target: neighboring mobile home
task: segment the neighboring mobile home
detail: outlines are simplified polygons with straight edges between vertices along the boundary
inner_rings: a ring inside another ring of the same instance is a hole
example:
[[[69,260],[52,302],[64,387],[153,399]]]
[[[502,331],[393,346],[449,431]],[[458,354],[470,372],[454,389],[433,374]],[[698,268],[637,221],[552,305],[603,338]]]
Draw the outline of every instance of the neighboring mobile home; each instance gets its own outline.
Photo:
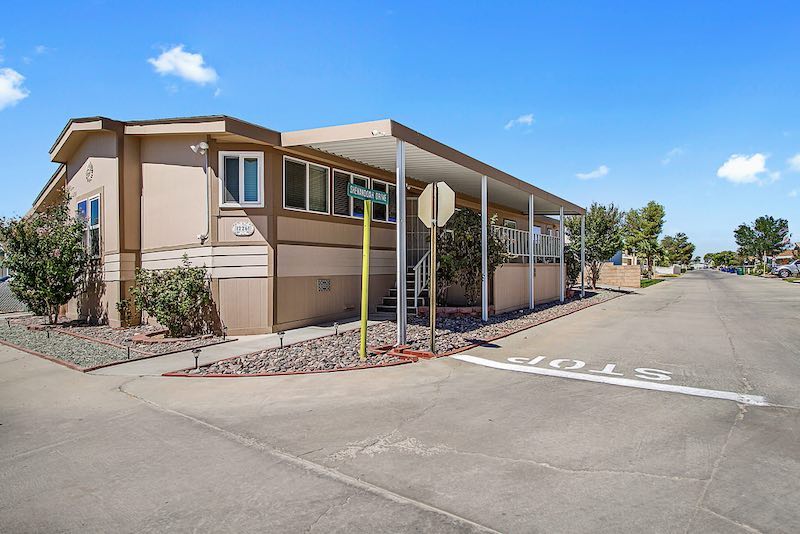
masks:
[[[428,256],[424,228],[417,218],[415,200],[427,183],[444,179],[457,193],[457,205],[497,216],[497,226],[486,230],[502,233],[515,260],[499,268],[492,281],[485,281],[484,315],[491,303],[500,312],[563,297],[559,222],[552,214],[584,215],[580,207],[474,159],[391,120],[282,133],[226,116],[210,116],[125,122],[99,117],[70,119],[49,152],[52,160],[61,164],[33,204],[36,210],[55,200],[59,187],[68,186],[75,210],[88,218],[86,242],[101,269],[85,294],[68,305],[68,316],[120,324],[115,303],[129,296],[136,268],[159,269],[177,265],[185,253],[195,265],[208,266],[215,305],[229,334],[263,333],[355,316],[360,299],[360,256],[363,205],[347,197],[347,183],[357,183],[389,192],[390,205],[374,207],[372,236],[370,307],[375,310],[396,285],[409,294],[408,305],[395,298],[402,311],[417,304],[426,281],[413,279]],[[535,282],[531,287],[530,248],[534,250]],[[401,241],[401,253],[396,255],[396,242]]]

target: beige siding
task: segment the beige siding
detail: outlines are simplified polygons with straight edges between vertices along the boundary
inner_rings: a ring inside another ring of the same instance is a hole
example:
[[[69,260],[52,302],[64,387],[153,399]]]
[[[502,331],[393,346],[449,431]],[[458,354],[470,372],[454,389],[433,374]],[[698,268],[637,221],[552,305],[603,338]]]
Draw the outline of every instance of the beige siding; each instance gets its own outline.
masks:
[[[348,317],[356,317],[359,313],[361,276],[350,276],[327,275],[278,278],[276,280],[275,320],[277,329],[295,327]],[[374,309],[395,283],[394,275],[370,275],[370,310]],[[317,280],[320,278],[330,279],[331,283],[331,291],[317,291]]]
[[[268,278],[248,278],[244,279],[219,279],[219,288],[217,302],[220,315],[229,335],[240,335],[264,332],[268,330],[267,310],[268,304]]]
[[[141,142],[142,176],[142,249],[146,250],[199,243],[197,236],[205,232],[207,223],[206,207],[206,187],[203,157],[192,152],[188,146],[201,142],[203,138],[188,136],[143,138]]]
[[[326,221],[311,220],[281,216],[277,218],[278,240],[283,242],[304,243],[314,243],[334,245],[340,245],[361,246],[363,237],[363,221],[358,221],[358,224],[353,224],[350,219],[346,224],[341,217],[330,216]],[[396,228],[377,227],[373,225],[370,232],[371,248],[395,248]]]
[[[326,277],[334,275],[342,276],[351,275],[360,275],[362,267],[362,248],[347,248],[280,244],[278,248],[277,277],[298,277],[311,276]],[[375,275],[394,275],[396,267],[395,251],[387,250],[371,250],[370,257],[370,274]]]
[[[493,281],[494,295],[494,303],[496,314],[528,307],[529,277],[528,264],[509,264],[502,265],[496,270]],[[551,301],[560,297],[559,264],[536,264],[535,269],[535,303],[541,303]]]

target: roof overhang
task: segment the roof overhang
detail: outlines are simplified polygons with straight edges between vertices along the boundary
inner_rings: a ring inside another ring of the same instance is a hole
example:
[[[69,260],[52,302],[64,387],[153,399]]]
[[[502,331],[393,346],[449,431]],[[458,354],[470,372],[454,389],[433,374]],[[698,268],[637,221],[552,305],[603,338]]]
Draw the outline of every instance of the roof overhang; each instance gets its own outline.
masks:
[[[489,201],[527,213],[529,196],[534,195],[534,210],[536,214],[550,215],[557,214],[562,206],[566,215],[580,215],[585,213],[585,209],[577,205],[467,155],[390,119],[282,133],[281,144],[285,147],[305,146],[390,172],[395,172],[397,139],[406,142],[406,175],[410,178],[422,182],[445,181],[458,193],[474,198],[481,198],[481,176],[488,176]]]
[[[51,176],[47,183],[37,196],[28,214],[39,209],[42,205],[47,205],[51,202],[55,201],[55,195],[58,190],[66,185],[66,165],[61,164]]]
[[[78,148],[87,135],[93,132],[106,131],[114,132],[118,133],[122,132],[123,124],[117,121],[103,117],[87,117],[81,118],[71,119],[64,128],[53,145],[50,150],[50,155],[51,161],[62,163],[66,163],[71,154]]]
[[[129,135],[178,135],[205,134],[214,140],[221,143],[252,143],[268,145],[279,145],[281,141],[281,133],[242,120],[227,116],[206,116],[202,117],[195,117],[126,122],[124,132]]]
[[[50,150],[51,161],[65,163],[89,133],[104,131],[140,136],[153,135],[206,135],[217,142],[224,143],[251,143],[269,145],[279,145],[281,140],[280,133],[242,120],[220,115],[214,116],[193,117],[121,122],[103,117],[91,117],[71,119],[64,128]]]

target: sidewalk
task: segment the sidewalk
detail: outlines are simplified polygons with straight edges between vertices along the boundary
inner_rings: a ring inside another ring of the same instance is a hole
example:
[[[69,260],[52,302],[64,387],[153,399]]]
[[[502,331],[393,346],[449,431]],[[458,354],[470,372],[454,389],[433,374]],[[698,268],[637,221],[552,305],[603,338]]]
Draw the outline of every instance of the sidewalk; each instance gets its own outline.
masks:
[[[159,376],[164,373],[192,367],[195,363],[194,354],[190,350],[131,362],[99,369],[88,374],[112,376]],[[223,359],[250,353],[268,348],[275,348],[280,346],[280,340],[277,333],[268,334],[241,336],[236,336],[236,341],[228,342],[203,348],[199,355],[199,362],[201,366]],[[286,345],[334,334],[334,328],[332,322],[321,325],[304,327],[286,331],[283,341]],[[358,329],[360,325],[358,318],[342,320],[339,324],[339,332]],[[378,314],[368,324],[376,324],[385,320]]]

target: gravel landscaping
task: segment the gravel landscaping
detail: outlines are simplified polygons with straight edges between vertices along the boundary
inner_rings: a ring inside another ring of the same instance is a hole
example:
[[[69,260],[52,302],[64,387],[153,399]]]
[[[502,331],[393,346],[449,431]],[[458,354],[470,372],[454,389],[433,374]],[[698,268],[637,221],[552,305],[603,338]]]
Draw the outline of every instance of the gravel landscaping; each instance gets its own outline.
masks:
[[[46,326],[46,318],[39,316],[30,316],[11,319],[0,325],[0,339],[63,361],[72,363],[84,369],[97,366],[208,346],[223,342],[222,337],[208,335],[184,340],[154,343],[138,342],[133,340],[134,335],[163,332],[163,329],[148,325],[120,328],[112,328],[106,325],[90,325],[78,322],[65,322],[42,330],[29,328]],[[130,355],[126,348],[130,347]],[[46,330],[50,331],[49,338]]]
[[[272,373],[293,373],[353,368],[361,366],[397,363],[404,360],[385,354],[371,354],[364,363],[358,359],[359,331],[353,330],[334,336],[328,336],[291,345],[284,348],[270,349],[220,361],[188,372],[192,375],[220,374],[225,375],[246,375]],[[626,294],[622,291],[599,290],[588,293],[585,299],[574,297],[563,304],[556,302],[541,305],[534,311],[524,310],[491,316],[485,324],[478,318],[467,316],[439,318],[437,322],[437,353],[442,354],[548,321],[584,308],[601,303]],[[413,317],[408,322],[408,343],[413,350],[427,351],[429,341],[429,327],[426,318]],[[392,320],[368,327],[368,347],[378,347],[393,344],[396,338],[396,325]]]
[[[59,334],[54,329],[50,329],[50,336],[46,330],[29,330],[23,325],[12,321],[10,326],[6,324],[0,324],[0,340],[6,341],[18,346],[32,350],[59,360],[71,363],[83,369],[114,362],[128,360],[127,350],[91,342],[67,335]],[[136,357],[135,353],[131,353],[131,358]]]

